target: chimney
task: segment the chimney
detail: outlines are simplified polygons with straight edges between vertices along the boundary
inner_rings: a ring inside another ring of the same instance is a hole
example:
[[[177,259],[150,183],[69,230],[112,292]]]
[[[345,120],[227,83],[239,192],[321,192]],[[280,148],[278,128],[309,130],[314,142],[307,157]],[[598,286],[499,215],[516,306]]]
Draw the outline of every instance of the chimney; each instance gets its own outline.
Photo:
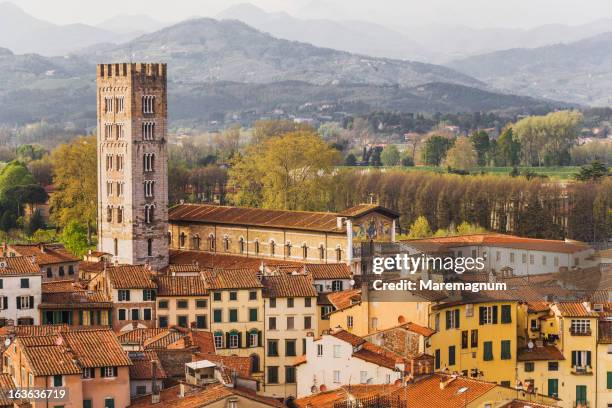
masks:
[[[151,360],[152,380],[152,387],[151,402],[152,404],[156,404],[160,402],[160,392],[157,386],[157,363],[159,363],[155,360]]]

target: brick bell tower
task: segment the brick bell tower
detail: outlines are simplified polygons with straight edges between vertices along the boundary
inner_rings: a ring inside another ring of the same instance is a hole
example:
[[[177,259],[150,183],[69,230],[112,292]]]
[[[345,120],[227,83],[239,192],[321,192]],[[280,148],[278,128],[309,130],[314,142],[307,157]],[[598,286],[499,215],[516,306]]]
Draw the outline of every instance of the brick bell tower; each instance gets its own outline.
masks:
[[[135,265],[149,263],[155,270],[168,265],[168,188],[167,165],[167,87],[166,64],[144,63],[120,63],[116,64],[98,64],[97,69],[98,223],[98,250],[114,255],[112,259],[120,263]]]

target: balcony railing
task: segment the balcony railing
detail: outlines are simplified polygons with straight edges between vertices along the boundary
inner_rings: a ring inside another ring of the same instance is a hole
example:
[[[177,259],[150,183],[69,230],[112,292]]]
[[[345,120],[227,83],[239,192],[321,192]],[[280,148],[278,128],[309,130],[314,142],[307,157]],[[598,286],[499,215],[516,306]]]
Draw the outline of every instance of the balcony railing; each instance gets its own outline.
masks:
[[[581,375],[588,375],[592,374],[592,367],[588,366],[573,366],[572,369],[572,374]]]

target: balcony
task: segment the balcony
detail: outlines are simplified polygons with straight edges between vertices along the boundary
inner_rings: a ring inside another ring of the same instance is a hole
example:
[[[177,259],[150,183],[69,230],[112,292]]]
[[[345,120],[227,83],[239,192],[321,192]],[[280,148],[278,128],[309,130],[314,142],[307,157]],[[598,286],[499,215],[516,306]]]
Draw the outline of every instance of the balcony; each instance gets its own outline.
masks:
[[[577,375],[591,375],[593,374],[592,369],[592,367],[588,366],[573,366],[572,369],[572,374]]]
[[[571,327],[570,332],[570,334],[573,336],[591,336],[592,333],[590,329],[572,329]]]

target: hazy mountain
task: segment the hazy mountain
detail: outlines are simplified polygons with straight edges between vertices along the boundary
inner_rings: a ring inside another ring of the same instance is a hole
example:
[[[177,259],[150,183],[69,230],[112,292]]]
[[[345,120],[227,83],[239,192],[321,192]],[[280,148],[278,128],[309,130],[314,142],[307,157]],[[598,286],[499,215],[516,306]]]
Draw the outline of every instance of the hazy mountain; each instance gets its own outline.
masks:
[[[514,93],[592,105],[612,105],[612,33],[606,33],[569,44],[561,44],[530,49],[513,49],[486,54],[452,62],[448,66],[475,77],[499,89]]]
[[[298,18],[285,13],[268,13],[250,4],[239,4],[230,7],[217,16],[223,19],[235,19],[280,38],[310,43],[315,45],[372,56],[414,60],[438,63],[443,63],[459,58],[511,48],[533,48],[548,45],[572,42],[609,31],[612,26],[612,20],[604,19],[577,26],[551,24],[528,29],[499,28],[477,29],[461,26],[440,25],[436,24],[420,27],[389,27],[361,21],[339,21],[304,17]],[[308,7],[328,7],[328,3],[312,2]],[[316,15],[318,13],[301,11],[300,16]]]
[[[146,15],[140,14],[136,15],[117,15],[104,21],[97,25],[97,27],[105,30],[120,34],[132,34],[137,33],[142,34],[156,31],[170,24],[163,23]]]
[[[14,4],[9,2],[2,2],[0,6],[0,47],[5,47],[18,54],[33,53],[49,56],[62,55],[101,42],[123,42],[132,38],[137,34],[116,33],[110,30],[79,23],[64,25],[58,25],[32,17]]]
[[[318,84],[364,83],[378,85],[393,85],[412,86],[432,82],[446,82],[481,87],[486,85],[470,77],[441,66],[415,62],[367,57],[327,48],[316,47],[309,44],[278,39],[235,20],[220,21],[208,18],[203,18],[182,22],[117,46],[93,47],[81,53],[94,61],[107,62],[132,60],[161,61],[171,64],[174,75],[184,81],[229,81],[263,83],[290,80],[295,80]]]
[[[377,24],[359,21],[337,21],[321,19],[301,19],[293,17],[286,13],[268,13],[252,4],[239,4],[230,7],[218,15],[218,19],[232,19],[241,21],[253,27],[279,38],[309,43],[317,46],[336,49],[370,56],[425,61],[432,59],[433,51],[427,51],[413,41],[405,34]]]
[[[143,36],[121,45],[99,44],[64,57],[46,57],[34,54],[19,55],[0,48],[0,122],[12,124],[31,123],[42,119],[54,122],[70,122],[78,126],[95,126],[95,63],[135,61],[159,61],[169,63],[170,119],[176,124],[201,126],[212,120],[222,120],[227,117],[247,123],[278,109],[292,115],[321,115],[331,117],[382,109],[398,111],[437,112],[508,110],[528,113],[537,110],[548,110],[561,106],[557,103],[497,93],[486,88],[484,83],[448,68],[435,65],[362,56],[287,40],[280,40],[237,21],[218,21],[210,19],[189,20]]]

